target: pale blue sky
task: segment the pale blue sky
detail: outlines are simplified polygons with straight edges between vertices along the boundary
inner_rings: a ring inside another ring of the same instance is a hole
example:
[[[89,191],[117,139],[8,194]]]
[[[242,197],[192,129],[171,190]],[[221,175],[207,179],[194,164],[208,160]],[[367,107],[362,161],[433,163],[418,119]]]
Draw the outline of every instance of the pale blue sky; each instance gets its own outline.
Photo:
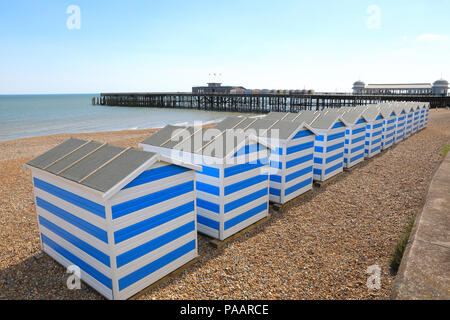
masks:
[[[192,85],[200,85],[210,80],[209,73],[222,73],[220,80],[227,84],[256,88],[281,89],[313,88],[319,91],[350,91],[353,82],[359,78],[367,83],[418,82],[432,82],[442,75],[450,81],[450,0],[371,0],[265,1],[239,0],[188,0],[130,0],[126,1],[78,0],[17,0],[0,2],[0,94],[25,93],[79,93],[139,91],[190,91]],[[69,16],[66,12],[69,5],[78,5],[81,11],[81,29],[69,30],[65,24]],[[375,11],[369,9],[373,4],[377,6]]]

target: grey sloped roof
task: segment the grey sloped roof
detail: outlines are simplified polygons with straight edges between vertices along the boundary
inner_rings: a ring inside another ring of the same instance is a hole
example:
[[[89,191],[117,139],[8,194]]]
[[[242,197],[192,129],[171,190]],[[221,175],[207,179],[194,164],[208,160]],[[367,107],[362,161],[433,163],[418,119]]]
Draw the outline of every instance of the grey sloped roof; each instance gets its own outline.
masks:
[[[356,124],[356,123],[361,117],[363,112],[361,111],[363,110],[353,109],[351,110],[349,110],[342,115],[343,120],[352,125]]]
[[[156,155],[155,153],[142,151],[134,149],[114,146],[97,142],[71,138],[61,144],[32,160],[27,163],[28,166],[40,169],[104,193],[108,191],[132,173],[142,165]]]
[[[271,112],[265,117],[267,120],[271,119],[276,120],[280,120],[287,116],[288,113],[284,112]]]
[[[144,140],[142,143],[149,145],[157,146],[161,146],[164,144],[166,144],[174,138],[178,136],[182,136],[187,133],[183,131],[188,130],[188,128],[187,127],[168,125],[163,128],[159,130],[155,133]]]
[[[366,119],[368,121],[372,121],[376,119],[381,113],[379,109],[375,106],[377,105],[373,105],[369,106],[364,110],[363,115]]]
[[[297,123],[302,123],[311,124],[313,120],[319,116],[320,112],[319,111],[315,111],[307,110],[306,111],[302,111],[295,117],[293,121]]]
[[[394,112],[395,114],[394,108],[391,106],[382,106],[380,109],[381,115],[385,118],[387,118],[391,116],[392,112]]]
[[[319,116],[313,121],[312,120],[311,126],[312,128],[323,129],[330,129],[334,123],[338,120],[340,116],[339,112],[338,112],[334,110],[328,110],[330,111],[321,112]]]

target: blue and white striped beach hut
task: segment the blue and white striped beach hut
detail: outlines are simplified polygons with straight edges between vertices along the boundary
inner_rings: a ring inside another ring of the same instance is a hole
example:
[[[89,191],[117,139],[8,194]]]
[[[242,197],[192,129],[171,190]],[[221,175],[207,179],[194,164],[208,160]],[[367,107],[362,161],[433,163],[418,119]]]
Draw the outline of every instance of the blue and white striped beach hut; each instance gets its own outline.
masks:
[[[419,107],[420,109],[420,114],[419,121],[418,130],[421,130],[425,128],[426,118],[426,112],[427,108],[425,104],[426,103],[420,103]]]
[[[180,159],[201,166],[200,170],[196,172],[196,195],[198,231],[211,237],[223,240],[267,216],[268,212],[269,167],[268,163],[269,150],[254,136],[249,136],[244,134],[234,137],[232,130],[240,131],[253,121],[247,118],[242,118],[232,123],[223,123],[212,129],[207,130],[184,127],[167,126],[143,141],[140,145],[144,150],[158,152],[176,161]]]
[[[42,250],[66,267],[75,266],[80,269],[81,279],[108,299],[127,299],[181,266],[198,256],[194,190],[195,166],[181,163],[173,164],[170,159],[154,153],[78,139],[70,139],[29,162],[24,166],[31,169]]]
[[[367,121],[362,114],[364,109],[358,108],[351,107],[353,108],[346,108],[346,109],[341,118],[346,122],[347,126],[345,133],[344,165],[344,168],[350,168],[363,161],[364,159],[365,142]]]
[[[397,116],[393,106],[389,104],[380,104],[379,108],[383,118],[382,134],[381,149],[385,150],[389,148],[394,144],[396,136],[396,128]]]
[[[381,148],[383,127],[383,122],[384,118],[380,111],[376,105],[369,105],[363,113],[364,118],[368,121],[366,128],[365,153],[365,158],[370,158],[381,152]]]
[[[395,126],[395,138],[394,143],[398,143],[405,139],[406,135],[406,119],[407,115],[406,113],[405,106],[401,104],[395,104],[393,107],[393,113],[394,111],[396,117]]]
[[[416,133],[419,129],[420,117],[421,108],[419,103],[414,103],[412,106],[414,111],[414,115],[412,127],[412,134]]]
[[[427,102],[424,104],[425,110],[425,116],[424,127],[427,127],[428,125],[429,118],[430,104],[431,103]]]
[[[414,113],[415,111],[412,105],[410,104],[404,104],[403,108],[404,108],[406,118],[405,127],[405,135],[404,137],[406,138],[412,135],[413,133]]]
[[[313,177],[313,164],[314,142],[315,133],[313,129],[306,123],[302,119],[301,114],[287,113],[281,115],[281,117],[272,113],[265,118],[257,119],[246,128],[247,132],[257,135],[260,139],[265,140],[267,144],[272,146],[274,150],[270,154],[270,179],[269,198],[271,202],[283,204],[312,189]]]
[[[347,125],[338,111],[333,110],[329,110],[320,113],[310,124],[311,128],[317,132],[317,135],[315,139],[314,160],[314,180],[319,181],[325,181],[343,171],[345,142],[345,133]]]

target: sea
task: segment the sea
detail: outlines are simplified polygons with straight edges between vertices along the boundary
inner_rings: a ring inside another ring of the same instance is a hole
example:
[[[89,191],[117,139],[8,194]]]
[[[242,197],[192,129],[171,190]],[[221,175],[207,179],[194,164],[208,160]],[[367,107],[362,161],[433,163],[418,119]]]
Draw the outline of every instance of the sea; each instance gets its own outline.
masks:
[[[53,134],[129,130],[159,128],[168,124],[179,125],[192,125],[197,121],[202,121],[203,124],[217,122],[230,115],[238,115],[234,113],[182,109],[170,109],[139,107],[117,107],[92,105],[92,98],[99,94],[79,94],[77,95],[0,95],[0,141],[4,141],[30,137],[51,135]]]

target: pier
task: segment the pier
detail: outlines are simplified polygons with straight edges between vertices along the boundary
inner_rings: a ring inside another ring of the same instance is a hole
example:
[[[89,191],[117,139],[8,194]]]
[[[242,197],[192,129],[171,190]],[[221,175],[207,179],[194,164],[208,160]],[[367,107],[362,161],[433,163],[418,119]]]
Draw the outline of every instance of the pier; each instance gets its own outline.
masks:
[[[330,93],[302,94],[276,94],[272,93],[264,94],[217,94],[181,93],[101,93],[99,97],[92,98],[93,105],[139,107],[175,108],[250,113],[285,112],[298,112],[304,110],[321,110],[325,108],[339,108],[343,106],[353,106],[392,101],[410,101],[429,102],[432,108],[450,106],[450,96],[418,95],[373,95]]]

